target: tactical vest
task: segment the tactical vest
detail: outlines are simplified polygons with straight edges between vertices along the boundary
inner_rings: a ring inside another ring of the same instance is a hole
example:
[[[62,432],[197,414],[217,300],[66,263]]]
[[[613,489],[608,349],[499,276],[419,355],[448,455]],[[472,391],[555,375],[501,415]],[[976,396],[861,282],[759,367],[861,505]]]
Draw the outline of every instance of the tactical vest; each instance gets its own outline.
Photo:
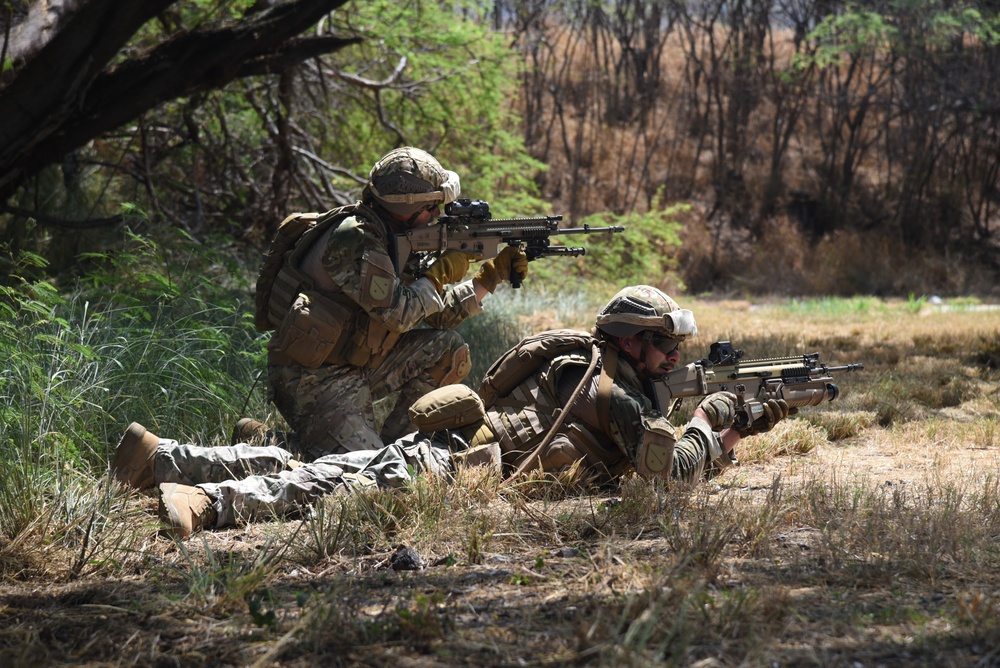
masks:
[[[515,466],[520,458],[533,451],[545,438],[555,423],[563,407],[559,399],[558,379],[570,367],[588,368],[596,339],[588,334],[571,330],[553,330],[526,338],[494,363],[485,376],[479,392],[487,409],[487,423],[500,444],[506,466]],[[606,434],[593,432],[580,422],[565,424],[560,430],[587,459],[590,465],[601,464],[613,475],[631,464]]]
[[[366,205],[359,203],[321,213],[292,214],[282,222],[265,256],[256,287],[255,325],[261,331],[276,330],[268,347],[270,364],[295,364],[313,368],[328,364],[347,364],[358,366],[375,363],[395,345],[400,335],[371,320],[367,314],[358,304],[338,290],[317,289],[312,278],[299,267],[314,243],[326,232],[352,216],[360,216],[369,221],[380,221],[378,215]]]

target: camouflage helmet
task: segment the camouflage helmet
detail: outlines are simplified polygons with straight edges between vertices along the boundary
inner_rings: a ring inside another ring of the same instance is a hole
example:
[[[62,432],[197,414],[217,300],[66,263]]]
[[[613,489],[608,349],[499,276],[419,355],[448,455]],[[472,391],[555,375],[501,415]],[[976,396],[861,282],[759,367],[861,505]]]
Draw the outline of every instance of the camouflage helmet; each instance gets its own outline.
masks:
[[[392,150],[378,161],[371,170],[365,192],[370,195],[384,208],[392,213],[408,217],[429,206],[448,204],[460,195],[459,177],[455,172],[444,169],[432,155],[418,148],[403,147]]]
[[[596,320],[597,328],[608,335],[619,337],[628,337],[643,331],[648,331],[671,337],[680,341],[697,334],[697,328],[693,314],[690,310],[680,308],[674,300],[659,289],[644,285],[626,287],[619,291],[600,311]]]

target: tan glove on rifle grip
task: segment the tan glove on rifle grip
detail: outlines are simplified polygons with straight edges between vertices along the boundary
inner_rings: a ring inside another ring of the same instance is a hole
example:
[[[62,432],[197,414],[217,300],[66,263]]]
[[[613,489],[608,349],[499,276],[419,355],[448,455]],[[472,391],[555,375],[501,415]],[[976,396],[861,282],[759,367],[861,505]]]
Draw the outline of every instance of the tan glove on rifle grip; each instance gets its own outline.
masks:
[[[434,261],[424,276],[433,281],[439,294],[443,293],[445,285],[459,282],[465,277],[470,265],[470,256],[460,251],[452,250],[446,252]]]
[[[527,256],[519,246],[506,246],[495,258],[485,261],[473,278],[492,294],[500,283],[505,280],[510,281],[513,287],[519,287],[521,282],[528,272],[528,261]]]
[[[763,414],[755,420],[749,425],[738,430],[742,437],[768,432],[780,421],[785,418],[790,414],[794,414],[784,399],[769,399],[762,403]]]
[[[721,431],[732,426],[736,416],[736,408],[737,396],[731,392],[721,391],[709,395],[702,400],[698,407],[706,414],[710,426],[713,431]]]

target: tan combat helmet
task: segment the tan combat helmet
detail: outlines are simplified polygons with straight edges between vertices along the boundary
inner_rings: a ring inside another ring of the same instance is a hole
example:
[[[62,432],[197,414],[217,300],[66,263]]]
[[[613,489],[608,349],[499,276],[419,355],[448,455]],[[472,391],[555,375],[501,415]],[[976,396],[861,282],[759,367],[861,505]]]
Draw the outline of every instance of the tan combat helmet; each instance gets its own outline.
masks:
[[[445,170],[435,158],[424,150],[412,147],[403,147],[391,151],[380,159],[372,168],[365,191],[384,208],[394,214],[408,217],[429,206],[446,204],[456,199],[460,194],[459,176],[453,171]]]
[[[697,334],[697,328],[693,313],[687,309],[681,309],[673,299],[658,289],[650,286],[641,285],[626,287],[617,293],[598,314],[596,321],[598,329],[609,335],[617,337],[628,337],[643,331],[647,331],[663,335],[681,341]]]

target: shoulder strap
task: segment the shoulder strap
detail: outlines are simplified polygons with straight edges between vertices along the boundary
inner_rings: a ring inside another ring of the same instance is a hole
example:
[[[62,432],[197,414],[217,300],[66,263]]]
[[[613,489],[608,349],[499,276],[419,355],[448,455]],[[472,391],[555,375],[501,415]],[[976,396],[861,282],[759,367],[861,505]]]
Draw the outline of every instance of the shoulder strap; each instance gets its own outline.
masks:
[[[341,222],[352,212],[356,205],[350,205],[331,210],[316,217],[311,226],[304,230],[296,241],[286,259],[286,263],[296,267],[301,260],[306,254],[316,239],[332,226]]]
[[[610,404],[613,381],[617,370],[618,354],[618,348],[613,345],[607,345],[604,352],[598,387],[596,406],[602,430],[607,435],[611,435],[610,422]]]

